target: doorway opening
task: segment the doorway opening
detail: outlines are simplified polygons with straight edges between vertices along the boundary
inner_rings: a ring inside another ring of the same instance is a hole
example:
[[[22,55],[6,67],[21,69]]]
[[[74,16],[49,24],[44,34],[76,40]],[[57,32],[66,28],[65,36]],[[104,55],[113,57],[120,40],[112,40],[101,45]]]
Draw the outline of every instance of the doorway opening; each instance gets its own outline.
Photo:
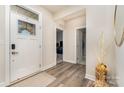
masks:
[[[77,53],[76,51],[77,55],[77,58],[76,56],[77,60],[77,64],[81,64],[86,65],[86,28],[78,28],[76,32],[77,37],[76,35],[77,38],[76,39],[77,45],[76,49]]]
[[[56,52],[57,58],[56,61],[57,59],[57,64],[63,62],[63,30],[62,30],[58,28],[56,30]]]

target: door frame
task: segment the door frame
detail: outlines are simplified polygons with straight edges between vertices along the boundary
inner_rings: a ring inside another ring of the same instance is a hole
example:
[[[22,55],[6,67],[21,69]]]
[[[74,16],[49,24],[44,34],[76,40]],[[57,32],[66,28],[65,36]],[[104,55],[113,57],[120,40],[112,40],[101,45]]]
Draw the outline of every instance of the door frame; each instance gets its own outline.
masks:
[[[11,46],[10,43],[11,43],[10,38],[11,38],[10,33],[10,12],[11,10],[10,9],[11,5],[5,5],[5,82],[4,86],[6,86],[10,85],[10,76],[11,78],[10,72],[11,68],[10,70],[10,50],[11,52],[10,47]],[[41,41],[40,45],[41,49],[40,52],[41,50],[40,57],[41,57],[40,60],[41,64],[41,68],[40,71],[44,70],[43,69],[42,65],[43,67],[42,63],[43,65],[42,60],[42,13],[38,11],[33,9],[33,8],[23,5],[18,5],[21,7],[32,12],[36,13],[39,17],[39,21],[40,27],[39,26],[40,34],[40,43]]]
[[[56,35],[55,35],[57,39],[57,29],[59,29],[62,30],[63,33],[63,42],[64,42],[64,29],[60,27],[58,27],[56,26]],[[57,40],[55,39],[55,45],[57,43]],[[56,64],[57,64],[57,55],[56,55]],[[64,46],[63,46],[63,50],[64,50]],[[63,55],[64,55],[64,51],[63,51]],[[56,51],[55,51],[55,54],[56,54]],[[56,49],[56,46],[55,46]],[[63,44],[64,45],[64,44]]]
[[[76,37],[76,44],[75,55],[76,59],[75,57],[75,61],[77,64],[77,30],[80,29],[85,29],[87,27],[85,26],[78,26],[80,27],[75,27]],[[85,63],[85,65],[86,65],[86,64]]]

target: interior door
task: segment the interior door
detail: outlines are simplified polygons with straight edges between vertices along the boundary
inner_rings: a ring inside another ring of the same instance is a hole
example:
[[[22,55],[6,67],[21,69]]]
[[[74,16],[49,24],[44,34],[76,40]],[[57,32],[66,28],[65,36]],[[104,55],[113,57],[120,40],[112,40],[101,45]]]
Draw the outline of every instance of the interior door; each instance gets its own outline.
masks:
[[[76,39],[77,43],[77,63],[82,64],[82,33],[79,29],[77,32],[77,41]]]
[[[11,57],[11,66],[10,64],[11,72],[11,82],[28,75],[37,71],[41,68],[39,68],[40,60],[40,39],[39,26],[39,22],[35,20],[29,18],[21,15],[17,15],[16,13],[11,13],[10,16],[10,23],[11,39],[11,49],[10,53]]]

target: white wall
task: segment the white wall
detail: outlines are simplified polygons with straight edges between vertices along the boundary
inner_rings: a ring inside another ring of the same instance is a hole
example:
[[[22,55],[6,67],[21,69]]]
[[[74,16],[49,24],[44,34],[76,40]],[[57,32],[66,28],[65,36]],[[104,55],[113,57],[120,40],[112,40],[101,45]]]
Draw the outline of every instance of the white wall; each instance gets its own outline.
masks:
[[[65,26],[63,36],[63,60],[68,62],[75,63],[76,63],[76,29],[75,31],[76,27],[85,26],[86,24],[85,16],[81,16],[83,17],[79,17],[66,21],[65,22]]]
[[[58,28],[62,30],[64,30],[64,24],[65,24],[64,20],[61,19],[59,20],[54,21],[56,22],[56,28]]]
[[[5,7],[0,5],[0,84],[1,86],[4,81],[5,83]]]
[[[113,43],[112,42],[114,36],[113,34],[114,32],[113,27],[114,7],[115,6],[87,6],[86,11],[86,30],[87,28],[86,33],[87,31],[86,36],[86,77],[93,79],[95,78],[95,69],[97,62],[97,55],[99,50],[98,45],[99,40],[100,32],[103,31],[105,35],[105,47],[108,47],[110,45],[112,46],[105,52],[107,52],[107,56],[105,58],[105,64],[107,64],[109,73],[108,73],[111,78],[115,79],[116,77],[116,67],[115,48],[115,44]]]
[[[123,73],[124,69],[124,44],[120,47],[116,47],[116,51],[117,63],[117,73],[116,71],[118,79],[117,81],[118,85],[119,86],[124,87],[124,71]]]
[[[117,73],[116,71],[118,79],[117,81],[118,85],[119,86],[124,87],[124,71],[123,73],[124,69],[124,41],[122,45],[123,46],[118,47],[117,45],[116,48],[116,55],[117,61],[116,59],[117,65],[116,67],[117,71]],[[115,17],[119,19],[117,20],[116,20],[118,24],[120,27],[119,31],[120,30],[119,32],[121,32],[121,28],[123,28],[124,24],[124,16],[123,18],[124,14],[124,11],[123,13],[124,7],[124,6],[118,6],[119,10],[117,13],[119,14],[116,14],[120,16]]]
[[[40,6],[28,6],[30,7],[37,10],[38,11],[42,13],[42,54],[43,68],[44,69],[51,67],[55,65],[56,65],[56,25],[54,21],[51,13]]]

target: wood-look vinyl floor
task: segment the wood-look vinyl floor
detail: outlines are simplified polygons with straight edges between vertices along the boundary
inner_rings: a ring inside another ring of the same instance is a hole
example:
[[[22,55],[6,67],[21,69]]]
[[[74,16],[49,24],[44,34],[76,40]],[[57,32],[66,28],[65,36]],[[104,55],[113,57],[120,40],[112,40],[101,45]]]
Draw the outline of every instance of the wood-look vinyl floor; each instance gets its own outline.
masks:
[[[78,64],[74,64],[66,62],[62,62],[60,63],[55,66],[37,74],[26,79],[19,82],[14,85],[15,84],[11,85],[10,86],[10,87],[18,85],[20,82],[22,87],[23,85],[25,88],[25,85],[35,86],[35,84],[34,83],[36,83],[36,85],[41,86],[45,86],[46,85],[48,87],[93,87],[94,85],[94,81],[92,81],[88,79],[85,78],[85,74],[86,66],[84,65]],[[50,76],[54,78],[56,78],[51,82],[49,83],[49,82],[51,78],[49,80],[49,78]],[[116,87],[116,85],[110,84],[109,83],[110,87]],[[46,77],[41,75],[44,73],[48,74],[46,76]],[[45,80],[46,82],[46,83],[42,81]],[[38,80],[35,79],[37,78]],[[46,79],[47,77],[48,79]],[[34,80],[35,82],[33,82]],[[47,84],[48,82],[49,84]],[[32,78],[34,79],[31,79]]]
[[[93,81],[86,79],[85,78],[85,67],[86,69],[85,65],[78,64],[74,64],[65,62],[64,62],[57,64],[57,65],[45,71],[46,72],[51,75],[55,77],[56,79],[56,80],[52,82],[52,83],[47,86],[49,87],[89,87],[93,86]]]

